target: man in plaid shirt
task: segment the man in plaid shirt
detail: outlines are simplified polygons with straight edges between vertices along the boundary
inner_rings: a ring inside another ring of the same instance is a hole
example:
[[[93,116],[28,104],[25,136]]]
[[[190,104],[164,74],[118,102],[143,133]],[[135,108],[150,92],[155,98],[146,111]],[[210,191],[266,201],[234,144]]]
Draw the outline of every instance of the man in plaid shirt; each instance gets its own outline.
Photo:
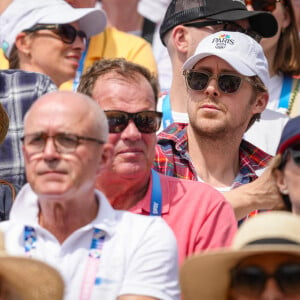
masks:
[[[244,133],[260,115],[268,102],[268,93],[267,89],[269,78],[267,62],[261,47],[255,40],[244,34],[237,32],[217,32],[203,39],[199,44],[194,55],[189,58],[183,66],[188,95],[187,102],[187,108],[190,124],[173,123],[159,134],[154,169],[166,175],[182,178],[202,181],[211,185],[220,191],[226,193],[238,186],[251,182],[260,175],[272,157],[243,139]],[[268,209],[273,207],[275,203],[247,204],[247,208],[236,206],[232,203],[238,219],[243,217],[254,209]]]
[[[22,150],[22,145],[20,139],[23,134],[23,122],[24,116],[33,102],[45,93],[51,92],[57,89],[48,76],[38,73],[28,72],[17,70],[0,70],[0,102],[4,107],[9,117],[9,127],[7,135],[4,141],[0,146],[0,155],[1,159],[0,170],[0,178],[8,181],[14,185],[17,191],[26,183],[26,179],[24,165]]]

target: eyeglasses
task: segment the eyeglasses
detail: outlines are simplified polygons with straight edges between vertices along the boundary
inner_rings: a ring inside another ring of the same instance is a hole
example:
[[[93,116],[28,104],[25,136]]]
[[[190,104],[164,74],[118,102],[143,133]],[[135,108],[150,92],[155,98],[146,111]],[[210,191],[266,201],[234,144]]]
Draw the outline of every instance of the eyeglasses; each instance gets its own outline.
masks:
[[[76,28],[69,24],[37,24],[31,28],[24,30],[24,32],[33,32],[41,30],[53,30],[55,34],[57,34],[65,44],[72,44],[75,40],[78,35],[86,45],[86,43],[87,37],[85,32],[80,30],[77,30]]]
[[[258,11],[262,11],[273,12],[276,8],[276,3],[282,2],[283,3],[285,2],[282,0],[247,0],[245,1],[246,5],[250,5],[252,6],[254,10]]]
[[[238,91],[240,87],[243,80],[244,80],[255,86],[256,86],[254,82],[249,78],[236,75],[238,74],[221,73],[214,75],[204,71],[184,70],[183,74],[185,77],[186,83],[188,87],[193,90],[201,91],[205,89],[211,79],[216,79],[218,84],[218,88],[224,93],[234,93]]]
[[[264,270],[257,266],[250,266],[238,267],[231,271],[231,288],[237,292],[244,295],[255,297],[257,297],[264,291],[266,283],[269,278],[274,278],[280,290],[286,295],[291,295],[300,294],[300,263],[287,263],[281,265],[276,269],[274,273],[270,274],[266,273]]]
[[[187,27],[191,27],[200,28],[213,26],[213,32],[224,31],[241,32],[251,37],[259,43],[262,37],[262,36],[256,32],[250,29],[246,29],[241,26],[237,23],[228,21],[216,20],[209,20],[205,21],[200,21],[183,24],[183,26]]]
[[[23,136],[21,139],[26,150],[30,154],[34,154],[38,153],[43,152],[48,138],[52,138],[54,142],[55,148],[58,153],[71,153],[75,151],[81,140],[89,141],[94,142],[100,144],[104,144],[105,142],[101,140],[90,137],[81,136],[73,134],[65,133],[57,133],[56,135],[50,136],[42,131],[38,133],[28,134]]]
[[[152,111],[142,111],[135,113],[130,113],[122,111],[116,110],[106,110],[105,113],[108,120],[109,129],[109,133],[119,133],[123,131],[127,127],[130,120],[132,120],[137,128],[141,133],[152,133],[156,132],[159,128],[161,123],[162,116],[162,112]]]

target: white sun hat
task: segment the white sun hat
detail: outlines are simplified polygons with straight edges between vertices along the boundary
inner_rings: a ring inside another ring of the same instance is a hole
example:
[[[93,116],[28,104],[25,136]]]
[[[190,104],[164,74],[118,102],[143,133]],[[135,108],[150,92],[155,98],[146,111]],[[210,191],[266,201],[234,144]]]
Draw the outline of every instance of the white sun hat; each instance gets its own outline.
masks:
[[[37,24],[65,24],[74,22],[78,22],[80,30],[84,31],[88,37],[98,34],[104,30],[107,22],[105,12],[98,8],[74,8],[65,1],[61,0],[13,0],[0,16],[0,45],[8,58],[16,39],[17,35],[21,32]]]

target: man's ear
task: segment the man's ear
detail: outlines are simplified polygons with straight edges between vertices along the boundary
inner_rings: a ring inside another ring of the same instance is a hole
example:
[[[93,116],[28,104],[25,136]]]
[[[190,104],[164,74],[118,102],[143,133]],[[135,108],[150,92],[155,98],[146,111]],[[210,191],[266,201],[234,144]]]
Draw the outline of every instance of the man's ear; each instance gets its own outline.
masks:
[[[110,166],[113,154],[113,147],[111,144],[107,143],[102,146],[103,147],[102,151],[101,158],[99,161],[97,173],[98,176],[102,171]]]
[[[171,35],[172,35],[173,42],[178,51],[183,53],[187,53],[189,49],[189,45],[190,43],[189,39],[191,38],[188,30],[187,27],[186,27],[182,25],[177,25],[177,26],[173,28]]]
[[[18,34],[16,38],[15,44],[19,52],[27,56],[30,54],[31,48],[31,43],[30,38],[27,33],[22,32]]]
[[[255,101],[254,109],[253,114],[261,113],[261,112],[265,110],[266,107],[268,102],[269,96],[267,92],[260,92],[262,93],[258,93],[258,94]]]

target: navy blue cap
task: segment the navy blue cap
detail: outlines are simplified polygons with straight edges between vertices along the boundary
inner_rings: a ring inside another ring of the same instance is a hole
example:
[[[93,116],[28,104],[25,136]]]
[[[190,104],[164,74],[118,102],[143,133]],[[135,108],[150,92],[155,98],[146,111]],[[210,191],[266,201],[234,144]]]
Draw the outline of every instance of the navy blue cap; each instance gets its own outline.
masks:
[[[279,144],[276,152],[277,154],[281,154],[288,148],[292,145],[296,143],[300,143],[300,116],[297,116],[297,117],[290,119],[286,124],[283,130]]]

